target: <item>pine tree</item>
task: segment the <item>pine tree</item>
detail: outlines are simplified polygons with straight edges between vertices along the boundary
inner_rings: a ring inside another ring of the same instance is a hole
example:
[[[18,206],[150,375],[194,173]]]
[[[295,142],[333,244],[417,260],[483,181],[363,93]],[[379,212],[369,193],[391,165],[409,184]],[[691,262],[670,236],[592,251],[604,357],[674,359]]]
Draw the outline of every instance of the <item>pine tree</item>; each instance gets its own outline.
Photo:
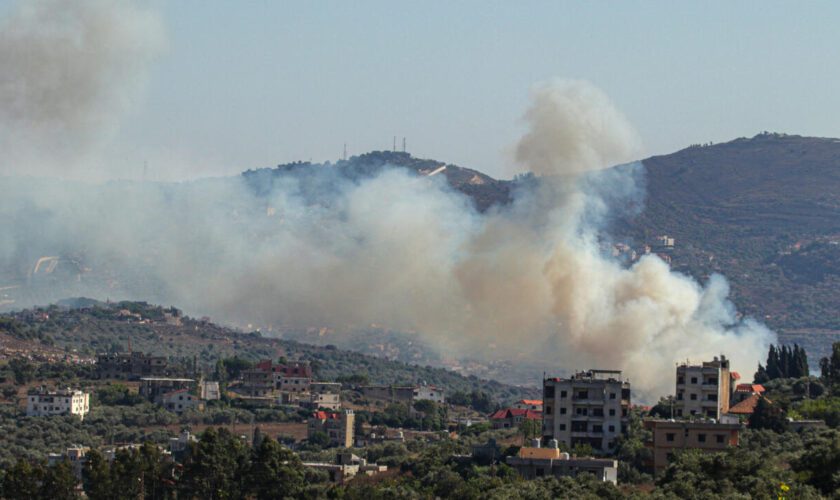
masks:
[[[770,380],[782,377],[781,376],[780,363],[778,350],[776,348],[772,343],[769,348],[766,367],[766,374]]]
[[[776,378],[788,378],[790,371],[790,352],[788,346],[783,345],[780,350],[779,357],[779,377]]]
[[[770,379],[763,365],[759,362],[758,369],[754,375],[753,382],[757,384],[762,384],[768,382]]]

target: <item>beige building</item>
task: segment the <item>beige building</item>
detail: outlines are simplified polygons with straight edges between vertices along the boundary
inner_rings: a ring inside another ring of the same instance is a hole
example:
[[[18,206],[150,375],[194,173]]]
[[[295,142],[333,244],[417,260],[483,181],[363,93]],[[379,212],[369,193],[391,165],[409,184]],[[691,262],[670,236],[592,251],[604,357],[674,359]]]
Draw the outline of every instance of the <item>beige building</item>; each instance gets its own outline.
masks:
[[[27,408],[26,412],[27,416],[76,415],[82,420],[89,411],[90,407],[89,402],[90,394],[77,390],[73,390],[68,388],[55,391],[50,391],[42,390],[37,392],[31,393],[27,396]]]
[[[571,449],[578,444],[589,444],[594,450],[607,451],[614,449],[618,438],[624,433],[628,419],[630,404],[630,382],[622,379],[620,371],[606,370],[591,370],[577,373],[570,378],[548,378],[543,381],[543,438],[546,443],[553,438]]]
[[[350,453],[339,453],[334,464],[328,463],[304,462],[303,465],[309,468],[326,471],[329,476],[331,481],[338,484],[342,484],[358,475],[363,475],[372,476],[383,472],[387,472],[388,467],[384,465],[379,465],[375,463],[369,463],[364,459]]]
[[[618,461],[613,459],[601,459],[589,457],[572,457],[567,453],[561,453],[556,440],[550,440],[547,448],[541,448],[538,439],[531,447],[522,447],[516,456],[509,456],[506,460],[507,465],[513,468],[525,479],[529,480],[544,477],[575,477],[582,474],[591,474],[601,481],[617,483],[617,475]]]
[[[307,431],[307,437],[310,438],[315,434],[319,432],[326,434],[329,439],[329,445],[348,448],[353,446],[354,438],[354,432],[355,416],[352,410],[345,410],[342,412],[315,411],[308,420]]]
[[[674,418],[687,418],[699,416],[719,420],[722,414],[728,413],[732,390],[732,375],[729,368],[729,361],[722,355],[711,361],[697,365],[681,364],[676,367],[676,395],[674,403]]]
[[[315,409],[338,410],[341,408],[340,394],[336,393],[316,393],[314,392],[309,395],[308,407]]]
[[[644,425],[652,434],[652,439],[647,443],[647,447],[651,449],[653,458],[652,467],[657,474],[666,469],[676,450],[695,449],[713,452],[723,450],[731,446],[738,446],[741,425],[737,423],[721,423],[709,421],[681,421],[652,419],[644,421]]]

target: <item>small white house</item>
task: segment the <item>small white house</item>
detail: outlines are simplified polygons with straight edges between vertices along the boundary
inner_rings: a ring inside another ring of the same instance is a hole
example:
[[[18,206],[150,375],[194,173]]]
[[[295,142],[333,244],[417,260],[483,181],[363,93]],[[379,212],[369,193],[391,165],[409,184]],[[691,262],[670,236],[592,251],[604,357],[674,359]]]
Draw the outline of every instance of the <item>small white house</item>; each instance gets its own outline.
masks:
[[[72,390],[69,388],[55,391],[42,391],[28,395],[27,400],[27,416],[75,415],[83,420],[84,416],[89,412],[89,394],[78,390]]]
[[[413,401],[428,400],[441,404],[445,403],[445,390],[434,386],[420,385],[414,389],[413,397]]]
[[[160,404],[167,410],[177,413],[181,413],[190,409],[194,409],[203,410],[204,406],[204,401],[192,394],[186,389],[180,389],[163,394],[160,398]]]

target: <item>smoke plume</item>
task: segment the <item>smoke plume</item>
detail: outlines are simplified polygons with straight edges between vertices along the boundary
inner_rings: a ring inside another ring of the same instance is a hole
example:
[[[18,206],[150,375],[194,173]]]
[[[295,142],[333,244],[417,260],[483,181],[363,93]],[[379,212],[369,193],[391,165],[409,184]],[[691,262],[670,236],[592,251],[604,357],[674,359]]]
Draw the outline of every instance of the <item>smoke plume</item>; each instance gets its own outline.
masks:
[[[0,289],[9,283],[39,291],[28,299],[40,303],[71,295],[145,300],[183,307],[187,312],[229,322],[279,327],[331,327],[339,331],[376,324],[414,333],[446,352],[549,366],[557,373],[594,367],[624,370],[643,400],[672,392],[674,362],[688,358],[699,361],[726,352],[736,369],[751,370],[773,335],[756,322],[739,320],[729,299],[726,281],[717,275],[703,285],[672,271],[657,256],[646,256],[628,268],[603,251],[605,221],[618,210],[637,210],[642,205],[644,168],[638,163],[606,168],[631,159],[641,151],[637,134],[601,91],[587,83],[562,81],[538,86],[525,117],[528,129],[515,150],[518,161],[537,176],[516,181],[511,203],[479,213],[465,195],[450,188],[443,175],[423,176],[403,168],[388,168],[353,177],[332,166],[300,166],[255,181],[241,176],[176,184],[113,182],[98,185],[45,179],[0,178],[0,280]],[[0,75],[0,127],[22,174],[65,153],[81,161],[101,134],[111,130],[127,104],[125,94],[160,40],[159,24],[152,15],[114,3],[81,3],[67,11],[51,1],[24,5],[1,27],[0,66],[20,69]],[[61,256],[63,264],[46,272],[33,264],[45,256]]]
[[[20,1],[0,22],[0,104],[0,150],[4,151],[0,174],[37,175],[58,174],[69,178],[90,167],[91,160],[116,132],[121,118],[130,107],[142,83],[147,65],[164,44],[162,24],[158,16],[131,3],[114,0],[85,0],[74,2],[54,0]]]

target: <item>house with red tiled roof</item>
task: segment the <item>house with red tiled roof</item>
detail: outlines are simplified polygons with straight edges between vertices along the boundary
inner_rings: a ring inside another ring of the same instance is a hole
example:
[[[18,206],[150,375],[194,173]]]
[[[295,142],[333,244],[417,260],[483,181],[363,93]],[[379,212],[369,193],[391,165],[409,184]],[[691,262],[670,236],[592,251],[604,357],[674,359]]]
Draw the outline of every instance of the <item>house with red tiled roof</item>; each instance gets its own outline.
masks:
[[[341,412],[315,411],[308,420],[307,425],[307,438],[312,438],[315,434],[320,433],[326,434],[329,440],[329,445],[347,448],[353,446],[355,417],[352,410],[345,410]]]
[[[760,384],[738,384],[733,393],[731,405],[734,405],[743,401],[753,395],[765,393],[765,388]]]
[[[512,408],[537,411],[543,411],[543,401],[541,400],[522,399],[513,404],[511,407]]]
[[[525,409],[513,408],[507,408],[496,411],[488,417],[494,430],[495,429],[517,428],[523,421],[527,420],[542,421],[542,412]]]
[[[748,416],[753,414],[758,401],[763,397],[761,394],[756,393],[749,396],[740,402],[729,408],[728,414],[741,416],[742,415]],[[770,400],[765,398],[768,403],[772,403]]]

